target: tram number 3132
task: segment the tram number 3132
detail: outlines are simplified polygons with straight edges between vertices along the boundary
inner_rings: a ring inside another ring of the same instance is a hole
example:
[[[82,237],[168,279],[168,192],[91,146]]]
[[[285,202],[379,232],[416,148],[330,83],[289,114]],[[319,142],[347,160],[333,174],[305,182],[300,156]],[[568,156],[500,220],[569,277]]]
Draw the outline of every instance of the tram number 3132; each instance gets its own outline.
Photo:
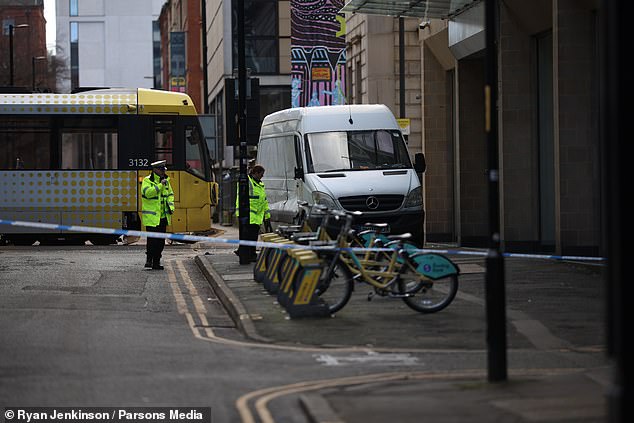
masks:
[[[144,158],[136,158],[132,159],[128,159],[128,165],[131,167],[148,167],[149,165],[149,160]]]

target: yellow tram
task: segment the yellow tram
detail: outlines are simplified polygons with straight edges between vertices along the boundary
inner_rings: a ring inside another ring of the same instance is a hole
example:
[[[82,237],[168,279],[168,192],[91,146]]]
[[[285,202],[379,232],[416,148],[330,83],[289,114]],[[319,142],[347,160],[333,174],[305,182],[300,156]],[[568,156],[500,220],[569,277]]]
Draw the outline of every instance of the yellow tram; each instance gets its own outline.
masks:
[[[147,89],[99,89],[71,94],[0,94],[0,219],[70,225],[92,226],[104,228],[141,230],[141,180],[149,173],[150,163],[157,160],[166,160],[175,195],[176,208],[169,231],[180,233],[204,233],[210,230],[213,208],[217,202],[217,184],[212,181],[209,154],[196,110],[187,94]],[[94,244],[110,244],[116,241],[116,235],[75,233],[2,225],[0,231],[3,240],[19,245],[29,245],[38,240],[42,243],[64,240],[73,243],[82,243],[88,239]]]

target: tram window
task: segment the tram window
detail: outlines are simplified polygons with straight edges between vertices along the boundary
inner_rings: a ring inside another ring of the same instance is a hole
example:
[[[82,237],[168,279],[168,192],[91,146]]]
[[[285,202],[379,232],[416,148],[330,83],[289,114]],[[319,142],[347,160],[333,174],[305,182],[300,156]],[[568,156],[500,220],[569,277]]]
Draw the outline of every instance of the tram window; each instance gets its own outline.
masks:
[[[63,118],[63,127],[67,129],[71,128],[76,129],[83,129],[86,131],[89,129],[93,130],[110,131],[117,126],[117,121],[115,118],[108,116],[72,116]]]
[[[45,118],[43,119],[23,118],[7,116],[0,116],[0,169],[4,170],[13,169],[50,169],[50,120]]]
[[[62,169],[117,169],[117,132],[78,132],[66,132],[62,133]]]
[[[155,134],[154,138],[155,142],[155,160],[166,160],[167,164],[169,165],[173,164],[173,138],[172,122],[164,121],[159,121],[155,130]],[[166,126],[168,124],[171,126]]]
[[[197,128],[192,126],[188,126],[185,128],[186,150],[186,169],[190,172],[204,179],[205,175],[203,164],[203,156],[201,150],[202,147],[200,134]]]

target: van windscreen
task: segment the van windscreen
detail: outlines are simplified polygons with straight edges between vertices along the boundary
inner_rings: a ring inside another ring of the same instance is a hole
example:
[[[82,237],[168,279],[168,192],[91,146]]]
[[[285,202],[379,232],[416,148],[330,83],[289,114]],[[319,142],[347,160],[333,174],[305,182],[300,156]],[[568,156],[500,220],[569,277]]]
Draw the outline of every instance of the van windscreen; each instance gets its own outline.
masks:
[[[311,133],[306,135],[306,144],[308,167],[309,173],[355,170],[396,169],[413,168],[405,145],[399,132],[391,130],[368,130],[364,131]]]

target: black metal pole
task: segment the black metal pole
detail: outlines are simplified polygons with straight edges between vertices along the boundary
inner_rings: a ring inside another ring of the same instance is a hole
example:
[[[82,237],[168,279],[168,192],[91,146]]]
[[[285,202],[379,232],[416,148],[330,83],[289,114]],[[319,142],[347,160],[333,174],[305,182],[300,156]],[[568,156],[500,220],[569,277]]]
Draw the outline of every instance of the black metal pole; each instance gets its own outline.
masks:
[[[499,5],[498,0],[485,0],[485,40],[486,44],[485,73],[485,128],[487,141],[488,161],[488,183],[489,221],[490,243],[486,261],[486,307],[487,329],[488,363],[488,380],[493,383],[507,380],[507,357],[504,266],[504,259],[500,249],[499,183],[498,136],[498,118],[497,114],[498,98],[498,52],[497,45],[499,38],[498,26],[499,22]]]
[[[9,64],[10,70],[10,86],[14,86],[14,68],[13,47],[13,37],[14,27],[13,25],[9,25],[9,50],[10,66]]]
[[[202,56],[203,80],[203,89],[204,93],[203,98],[204,105],[203,106],[203,114],[209,114],[209,110],[208,91],[209,87],[208,78],[208,49],[206,32],[207,28],[207,22],[206,15],[207,11],[206,4],[207,0],[201,0],[201,23],[202,31],[201,29],[202,39]]]
[[[239,239],[244,241],[247,229],[246,227],[250,222],[250,212],[248,182],[247,167],[247,148],[246,125],[246,68],[244,23],[244,0],[237,0],[237,32],[238,40],[237,44],[238,62],[238,123],[239,157],[240,162],[239,171]],[[246,249],[240,247],[240,262],[247,262],[248,259]]]
[[[404,18],[399,16],[399,85],[399,103],[400,101],[399,110],[400,118],[406,118],[405,95],[405,47],[404,24]]]
[[[631,148],[626,140],[630,129],[628,107],[630,90],[632,82],[626,67],[630,48],[629,34],[630,30],[630,8],[624,1],[604,1],[601,6],[600,13],[602,65],[601,70],[601,130],[603,141],[604,190],[606,199],[603,241],[607,252],[608,262],[607,268],[606,311],[608,357],[612,360],[612,379],[607,390],[608,423],[634,422],[634,385],[634,367],[631,362],[634,352],[631,341],[631,324],[634,318],[634,310],[631,305],[633,292],[632,285],[629,281],[627,259],[624,252],[630,242],[627,219],[629,212],[626,199],[631,196],[631,189],[627,181],[631,174]]]

